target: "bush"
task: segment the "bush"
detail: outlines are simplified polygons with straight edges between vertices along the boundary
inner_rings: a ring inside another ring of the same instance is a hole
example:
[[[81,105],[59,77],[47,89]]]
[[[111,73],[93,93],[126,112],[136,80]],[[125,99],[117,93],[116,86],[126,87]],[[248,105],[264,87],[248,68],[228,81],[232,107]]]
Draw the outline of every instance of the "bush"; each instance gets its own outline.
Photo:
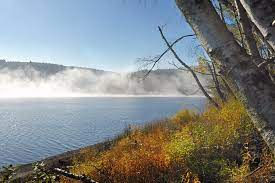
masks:
[[[258,164],[252,166],[254,153],[250,147],[255,139],[260,139],[259,135],[253,127],[244,107],[241,103],[235,100],[232,100],[224,104],[220,110],[210,107],[202,114],[200,115],[188,110],[180,111],[174,116],[167,120],[152,124],[147,125],[143,128],[137,128],[128,133],[118,140],[111,148],[101,151],[95,149],[84,152],[85,157],[81,159],[76,158],[72,172],[79,174],[85,174],[100,182],[201,182],[236,182],[246,180],[253,182],[258,181],[257,176],[259,172],[255,173],[252,171],[259,166],[262,166],[261,173],[262,178],[267,180],[270,173],[272,163],[272,157],[269,151],[265,150],[260,151],[260,160]],[[262,150],[266,148],[264,144],[257,140],[256,144],[263,144]]]
[[[4,183],[8,183],[12,181],[12,180],[16,174],[15,171],[16,171],[16,167],[15,167],[11,165],[7,166],[3,166],[0,170],[0,181]]]

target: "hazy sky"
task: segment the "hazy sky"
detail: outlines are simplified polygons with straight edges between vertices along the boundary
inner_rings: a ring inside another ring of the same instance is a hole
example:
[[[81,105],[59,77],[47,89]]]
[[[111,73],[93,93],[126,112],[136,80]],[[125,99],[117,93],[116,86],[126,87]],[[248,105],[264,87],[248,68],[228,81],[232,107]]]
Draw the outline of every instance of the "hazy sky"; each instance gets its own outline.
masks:
[[[144,57],[159,54],[165,49],[164,43],[161,39],[157,29],[157,25],[165,25],[164,29],[167,36],[171,41],[182,35],[193,33],[182,17],[173,0],[0,0],[0,57],[8,60],[17,61],[49,62],[59,64],[91,67],[101,69],[119,71],[125,71],[132,70],[136,68],[135,60],[140,57]],[[192,43],[194,38],[189,38],[178,45],[178,50],[183,58],[189,63],[193,62],[195,50],[197,43]],[[169,55],[166,59],[170,59]]]

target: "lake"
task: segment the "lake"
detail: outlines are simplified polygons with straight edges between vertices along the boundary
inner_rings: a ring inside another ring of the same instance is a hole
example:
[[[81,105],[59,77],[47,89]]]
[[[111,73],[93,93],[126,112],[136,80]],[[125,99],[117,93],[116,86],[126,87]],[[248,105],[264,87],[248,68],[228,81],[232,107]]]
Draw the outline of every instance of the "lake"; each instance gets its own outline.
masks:
[[[180,109],[192,109],[202,113],[206,100],[204,97],[104,97],[100,98],[92,97],[90,98],[42,98],[0,99],[0,165],[27,163],[38,160],[67,151],[94,144],[105,140],[111,138],[120,133],[130,124],[135,125],[141,125],[156,120],[171,116]]]

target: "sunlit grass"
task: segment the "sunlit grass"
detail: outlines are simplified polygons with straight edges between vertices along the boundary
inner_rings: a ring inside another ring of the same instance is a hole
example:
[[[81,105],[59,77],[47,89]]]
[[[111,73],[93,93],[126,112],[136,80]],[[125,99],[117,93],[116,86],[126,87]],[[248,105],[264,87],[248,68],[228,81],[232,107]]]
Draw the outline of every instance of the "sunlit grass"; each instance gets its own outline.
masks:
[[[271,154],[263,144],[260,154],[260,161],[256,166],[252,167],[253,157],[250,146],[253,146],[253,139],[260,139],[257,143],[264,144],[255,129],[254,129],[243,105],[239,102],[235,100],[231,100],[225,104],[222,104],[222,110],[210,107],[201,115],[189,110],[180,111],[174,116],[169,119],[146,125],[145,127],[128,129],[122,136],[114,141],[110,148],[102,150],[94,149],[87,150],[83,152],[81,158],[75,158],[75,163],[71,171],[78,174],[85,174],[100,182],[210,182],[242,182],[247,179],[249,182],[258,181],[259,172],[253,172],[257,167],[262,166],[261,173],[262,180],[268,179],[272,162]]]

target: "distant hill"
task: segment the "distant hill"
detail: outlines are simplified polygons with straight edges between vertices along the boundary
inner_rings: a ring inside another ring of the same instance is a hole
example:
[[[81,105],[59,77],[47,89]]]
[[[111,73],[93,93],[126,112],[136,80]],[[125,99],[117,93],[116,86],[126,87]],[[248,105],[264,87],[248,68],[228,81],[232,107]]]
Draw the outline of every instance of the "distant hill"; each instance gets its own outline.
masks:
[[[88,68],[68,66],[47,63],[27,62],[7,62],[4,60],[0,60],[0,89],[0,95],[9,95],[16,87],[17,93],[24,93],[28,96],[42,96],[46,95],[55,96],[55,94],[68,96],[73,95],[114,95],[199,95],[201,94],[191,74],[187,72],[173,69],[161,69],[152,71],[148,77],[144,78],[147,71],[141,71],[125,74]],[[205,84],[207,83],[207,78],[199,75],[200,80]]]
[[[26,76],[30,70],[31,69],[39,72],[42,78],[43,77],[47,77],[59,73],[57,72],[61,72],[67,69],[83,69],[88,70],[96,74],[100,74],[98,75],[105,73],[106,71],[89,68],[77,67],[71,66],[67,66],[49,63],[30,62],[8,62],[4,60],[0,60],[0,70],[5,69],[12,71],[21,70],[26,72]]]

